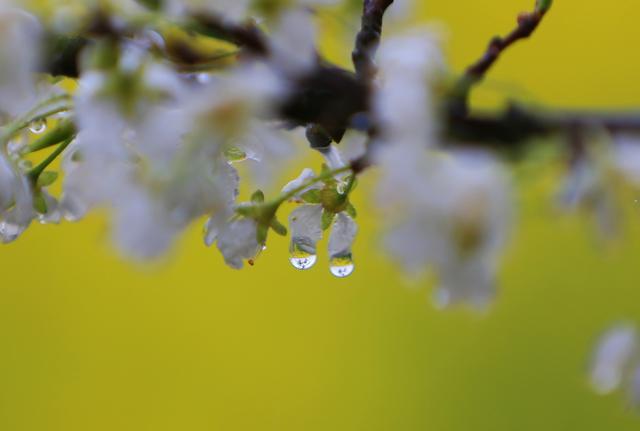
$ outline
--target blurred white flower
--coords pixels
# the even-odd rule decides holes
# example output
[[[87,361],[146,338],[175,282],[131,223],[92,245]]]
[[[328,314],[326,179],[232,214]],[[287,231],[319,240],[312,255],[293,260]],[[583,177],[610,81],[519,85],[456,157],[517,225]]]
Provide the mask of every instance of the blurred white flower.
[[[293,8],[287,10],[281,14],[278,24],[271,38],[272,63],[274,67],[291,76],[301,75],[313,68],[317,61],[316,44],[316,29],[312,14],[309,10],[302,8]]]
[[[391,38],[382,43],[379,53],[379,63],[381,84],[374,97],[374,109],[380,124],[382,139],[385,143],[415,145],[421,148],[433,144],[433,137],[436,133],[435,109],[431,87],[435,78],[445,69],[440,48],[433,34],[420,33],[401,37]]]
[[[0,1],[0,111],[10,115],[15,116],[25,112],[33,105],[36,95],[34,72],[36,69],[40,51],[39,46],[39,39],[41,35],[41,26],[35,17],[22,10],[11,7],[10,2]]]
[[[5,243],[12,242],[18,238],[30,224],[34,216],[32,192],[29,182],[26,176],[19,172],[17,168],[5,157],[2,151],[0,151],[0,242]]]
[[[628,182],[637,187],[640,187],[640,136],[624,134],[614,136],[613,153],[613,163],[615,167],[624,177]]]
[[[432,86],[439,73],[444,69],[441,52],[434,37],[428,34],[418,34],[388,40],[382,46],[380,52],[381,85],[374,98],[375,111],[381,124],[380,139],[376,146],[375,158],[382,171],[382,176],[378,189],[378,202],[390,226],[385,241],[386,249],[409,273],[418,274],[430,268],[435,269],[440,280],[434,297],[438,305],[445,306],[465,301],[479,307],[485,306],[494,297],[496,262],[508,229],[510,217],[509,187],[507,179],[499,164],[486,154],[467,152],[441,154],[431,149],[437,142],[435,103]]]
[[[247,11],[251,1],[249,0],[164,0],[164,12],[170,16],[181,17],[190,12],[204,12],[222,15],[227,19],[237,21],[246,17]]]
[[[390,149],[381,153],[388,158],[382,162],[383,176],[380,183],[378,201],[390,224],[385,244],[390,254],[411,274],[419,274],[426,269],[434,267],[439,277],[439,285],[435,294],[436,303],[442,307],[465,301],[477,307],[485,307],[494,296],[497,260],[509,229],[511,208],[509,185],[505,174],[497,163],[487,156],[471,153],[457,153],[440,155],[423,153],[419,154],[406,148]]]
[[[630,325],[620,325],[611,329],[604,334],[599,341],[593,356],[590,375],[590,380],[592,385],[596,391],[602,394],[607,394],[619,388],[622,384],[624,379],[628,378],[632,365],[632,360],[638,361],[638,336],[634,327]]]

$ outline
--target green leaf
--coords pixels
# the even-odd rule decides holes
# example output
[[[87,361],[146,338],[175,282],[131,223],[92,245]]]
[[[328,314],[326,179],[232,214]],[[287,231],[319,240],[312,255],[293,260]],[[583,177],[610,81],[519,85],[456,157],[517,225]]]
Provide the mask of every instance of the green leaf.
[[[288,232],[287,228],[275,218],[273,218],[271,222],[271,228],[278,234],[282,236],[286,236]]]
[[[350,217],[354,219],[357,217],[357,212],[355,207],[349,202],[345,210]]]
[[[46,214],[48,210],[48,207],[45,199],[42,193],[38,193],[34,195],[33,202],[33,206],[36,211],[41,214]]]
[[[321,225],[322,230],[327,230],[331,225],[335,217],[335,213],[333,213],[329,211],[324,210],[322,214]]]
[[[304,202],[313,204],[317,204],[321,203],[321,194],[320,190],[316,189],[314,189],[306,192],[301,195],[301,198]]]
[[[256,190],[251,197],[251,201],[254,203],[262,203],[265,201],[265,197],[263,192],[260,190]]]
[[[50,171],[46,171],[42,173],[41,173],[38,178],[37,185],[39,187],[45,187],[49,186],[54,183],[57,179],[59,175],[57,172]]]

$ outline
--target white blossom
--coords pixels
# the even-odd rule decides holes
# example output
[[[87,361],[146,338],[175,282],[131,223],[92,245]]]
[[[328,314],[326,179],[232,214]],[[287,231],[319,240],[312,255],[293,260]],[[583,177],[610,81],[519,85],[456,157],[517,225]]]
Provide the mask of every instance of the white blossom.
[[[637,356],[638,350],[638,342],[637,333],[634,327],[630,325],[619,325],[606,332],[601,338],[594,353],[591,368],[591,383],[596,391],[603,394],[609,393],[620,387],[630,370],[632,360],[638,360]]]
[[[0,152],[0,242],[7,243],[16,240],[30,224],[34,216],[33,202],[30,184],[26,176],[19,172],[17,168]]]
[[[237,21],[242,19],[246,16],[248,8],[251,2],[250,0],[166,0],[164,3],[164,11],[170,16],[174,16],[179,17],[183,16],[189,12],[198,11],[222,15],[227,19]]]
[[[38,65],[39,53],[39,39],[41,35],[41,26],[35,17],[20,9],[14,8],[6,1],[0,1],[0,111],[15,116],[23,113],[33,105],[36,97],[36,93],[34,73]]]
[[[272,60],[274,67],[281,69],[284,73],[295,76],[303,74],[311,69],[317,61],[316,46],[316,30],[311,12],[302,8],[293,8],[284,12],[280,15],[279,22],[271,39],[271,50],[273,54]]]
[[[219,231],[217,237],[217,246],[223,256],[226,263],[232,268],[239,269],[243,267],[245,260],[252,260],[258,255],[262,248],[263,244],[259,244],[257,238],[257,225],[254,219],[247,218],[238,219],[226,224]]]

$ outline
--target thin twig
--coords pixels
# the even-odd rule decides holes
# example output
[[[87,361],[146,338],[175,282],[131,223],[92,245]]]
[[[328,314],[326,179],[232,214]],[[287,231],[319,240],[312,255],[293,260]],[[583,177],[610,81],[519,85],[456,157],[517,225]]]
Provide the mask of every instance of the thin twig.
[[[485,52],[482,57],[468,68],[463,76],[459,81],[455,89],[453,108],[459,110],[462,115],[468,113],[468,97],[472,87],[483,80],[487,73],[500,57],[503,52],[518,41],[529,38],[538,27],[549,10],[552,2],[548,0],[538,0],[535,8],[533,12],[525,12],[520,14],[517,19],[517,27],[504,37],[496,36],[490,42]]]

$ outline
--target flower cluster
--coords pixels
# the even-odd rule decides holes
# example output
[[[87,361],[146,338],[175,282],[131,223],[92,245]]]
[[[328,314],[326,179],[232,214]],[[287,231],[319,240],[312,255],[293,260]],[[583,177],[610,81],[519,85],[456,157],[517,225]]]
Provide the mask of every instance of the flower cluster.
[[[480,121],[469,121],[469,113],[458,104],[495,59],[488,57],[452,88],[437,34],[415,30],[381,40],[382,17],[392,0],[366,0],[354,54],[354,72],[329,64],[318,50],[316,13],[326,7],[341,8],[337,0],[301,0],[287,1],[113,0],[60,7],[55,16],[39,18],[3,0],[0,7],[0,238],[4,243],[17,239],[34,220],[44,223],[80,220],[97,207],[109,212],[113,242],[125,255],[135,259],[153,259],[167,252],[181,232],[194,222],[206,218],[204,237],[207,246],[216,245],[228,265],[238,269],[254,261],[266,245],[269,232],[290,236],[290,261],[295,268],[307,270],[317,262],[317,244],[327,230],[330,272],[341,278],[354,272],[353,246],[358,229],[352,197],[360,175],[372,164],[379,170],[373,193],[382,226],[381,245],[411,276],[433,271],[439,281],[433,297],[439,307],[463,303],[486,308],[495,294],[499,260],[514,218],[510,174],[495,153],[473,145],[475,136],[486,139],[487,127]],[[616,225],[615,191],[620,183],[640,186],[640,147],[634,134],[610,135],[595,127],[581,134],[598,145],[578,145],[561,196],[565,206],[590,208],[604,232]],[[320,170],[306,169],[270,200],[261,190],[269,190],[277,174],[296,152],[300,129],[306,129],[307,141],[326,160]],[[538,2],[535,12],[524,17],[537,26],[552,2]],[[288,229],[277,217],[285,201],[298,205],[288,216]],[[243,184],[255,191],[247,202],[240,202],[241,171]],[[357,140],[359,150],[350,154],[340,142]],[[59,177],[62,193],[51,193]],[[78,21],[65,34],[65,22]]]

